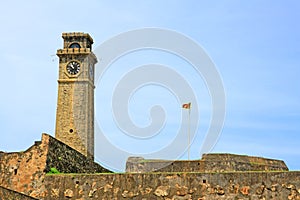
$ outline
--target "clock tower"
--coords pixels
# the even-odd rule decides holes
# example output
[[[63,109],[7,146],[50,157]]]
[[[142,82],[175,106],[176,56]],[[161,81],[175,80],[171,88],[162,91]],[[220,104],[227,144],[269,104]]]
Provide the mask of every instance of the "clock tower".
[[[57,109],[56,114],[56,126],[55,137],[66,144],[90,158],[94,159],[94,77],[94,70],[97,59],[95,55],[93,54],[92,49],[93,40],[89,34],[76,32],[74,33],[63,33],[62,37],[64,41],[63,48],[56,51],[59,58],[59,68],[58,91]]]

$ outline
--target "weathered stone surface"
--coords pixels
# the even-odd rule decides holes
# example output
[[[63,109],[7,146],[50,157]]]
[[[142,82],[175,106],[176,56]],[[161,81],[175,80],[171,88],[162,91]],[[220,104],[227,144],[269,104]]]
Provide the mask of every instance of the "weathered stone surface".
[[[63,173],[86,173],[107,172],[111,172],[90,159],[68,146],[52,137],[43,133],[41,141],[37,142],[27,150],[23,152],[5,153],[0,151],[0,186],[35,197],[43,198],[48,195],[57,196],[62,194],[57,194],[59,188],[53,188],[53,191],[48,191],[45,189],[44,182],[45,174],[50,171],[50,168],[54,168]],[[61,183],[57,183],[59,187]]]
[[[182,196],[180,196],[174,195],[172,198],[172,200],[192,200],[192,198],[190,194]]]
[[[53,199],[50,194],[53,189],[64,191],[67,189],[73,190],[73,197],[69,199],[132,199],[157,199],[182,200],[191,199],[214,200],[218,199],[223,200],[244,199],[259,200],[282,200],[287,199],[296,200],[300,200],[300,195],[298,191],[300,188],[300,172],[249,172],[245,173],[241,172],[211,173],[195,173],[156,173],[114,174],[93,174],[79,175],[74,174],[70,175],[47,175],[44,181],[48,196],[43,199],[47,200]],[[79,192],[78,188],[83,188],[83,192]],[[56,183],[61,183],[58,187]]]
[[[33,200],[36,199],[27,195],[16,192],[6,188],[0,186],[0,199],[7,200]]]
[[[39,199],[117,199],[170,199],[200,199],[211,200],[220,199],[224,200],[241,199],[262,200],[260,199],[277,200],[288,199],[295,200],[300,199],[300,172],[290,172],[286,171],[276,172],[267,171],[261,172],[221,172],[219,171],[211,173],[203,172],[171,172],[149,173],[101,174],[87,174],[87,173],[104,172],[108,171],[68,146],[55,139],[48,135],[44,134],[41,142],[37,142],[25,152],[13,153],[8,153],[0,152],[0,185],[26,194]],[[253,162],[260,163],[264,162],[271,166],[284,167],[280,161],[267,160],[255,158],[241,158]],[[216,156],[214,154],[207,165],[217,169],[218,162],[215,161]],[[56,168],[58,171],[72,174],[46,174],[52,168]],[[237,169],[241,169],[235,161],[231,160],[226,166],[233,166]],[[185,163],[183,166],[184,170],[189,170],[194,169],[190,163]],[[222,162],[226,163],[231,157],[226,155]],[[138,168],[142,170],[146,163],[143,162]],[[200,171],[206,169],[200,164]],[[84,173],[86,174],[73,174],[75,173]],[[173,167],[179,167],[174,164]]]
[[[268,159],[259,157],[247,156],[243,155],[225,154],[204,154],[201,160],[179,160],[175,161],[169,160],[147,160],[141,157],[131,157],[127,159],[126,166],[126,172],[134,172],[138,173],[143,172],[153,172],[151,171],[160,172],[216,172],[249,171],[289,171],[286,165],[282,160]]]
[[[42,189],[41,184],[44,178],[47,157],[48,147],[48,140],[44,140],[44,142],[37,142],[27,150],[23,152],[7,153],[0,153],[0,185],[6,188],[35,197],[37,196],[41,196],[43,191],[33,192],[38,188]]]
[[[124,190],[122,194],[123,197],[127,198],[131,198],[135,197],[139,195],[139,193],[135,193],[131,191]]]
[[[215,188],[215,190],[216,194],[220,195],[224,195],[225,193],[224,189],[220,186],[218,184]]]
[[[56,168],[59,172],[64,173],[92,173],[111,172],[100,165],[96,163],[91,159],[88,158],[84,155],[75,150],[63,143],[48,135],[46,135],[42,137],[44,137],[48,138],[48,143],[49,143],[47,147],[48,148],[47,159],[46,172],[49,172],[51,167],[52,167]]]
[[[250,194],[249,193],[250,187],[248,186],[243,186],[240,190],[241,193],[246,196]]]
[[[170,188],[170,186],[159,186],[159,188],[158,186],[154,192],[155,195],[159,197],[163,197],[168,196],[169,192],[168,192]]]
[[[64,196],[68,198],[72,198],[73,196],[73,191],[70,189],[66,189],[64,193]]]
[[[176,185],[177,192],[175,193],[180,196],[184,196],[188,194],[188,188],[185,186],[180,186],[177,184]]]

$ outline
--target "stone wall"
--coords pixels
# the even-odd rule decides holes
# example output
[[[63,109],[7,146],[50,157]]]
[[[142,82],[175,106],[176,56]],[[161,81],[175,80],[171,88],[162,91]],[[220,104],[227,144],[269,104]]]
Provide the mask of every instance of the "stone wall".
[[[41,192],[43,192],[44,188],[42,184],[44,177],[46,165],[47,155],[47,148],[48,144],[46,140],[43,140],[43,142],[37,142],[32,146],[24,152],[4,153],[2,152],[0,155],[0,186],[22,193],[32,196],[36,196],[41,195],[36,193],[37,188]]]
[[[46,195],[46,190],[43,183],[45,175],[52,167],[63,173],[85,173],[110,172],[110,171],[102,167],[75,150],[47,134],[42,134],[42,140],[37,142],[24,152],[18,152],[8,153],[0,152],[0,186],[35,197],[42,197]]]
[[[110,172],[75,150],[47,134],[43,134],[41,141],[37,142],[24,152],[6,153],[0,151],[0,186],[10,189],[3,189],[0,198],[6,197],[6,193],[12,190],[40,199],[132,199],[143,200],[154,199],[177,200],[192,199],[203,200],[222,199],[226,200],[239,199],[249,199],[254,200],[263,199],[284,200],[282,199],[300,200],[300,172],[277,171],[269,172],[273,170],[288,170],[283,161],[246,156],[240,156],[228,154],[212,154],[204,155],[202,159],[197,161],[173,161],[166,164],[166,161],[145,160],[141,158],[135,158],[129,167],[137,167],[143,170],[159,166],[162,172],[148,173],[130,173],[118,174],[108,173],[96,174],[96,172]],[[52,167],[61,172],[71,174],[47,174]],[[251,170],[251,172],[237,172],[241,170]],[[253,170],[263,170],[255,173]],[[163,172],[168,170],[172,172]]]
[[[22,194],[8,189],[0,186],[0,199],[7,200],[34,200],[36,199],[27,195]]]
[[[169,160],[148,160],[141,157],[131,157],[127,160],[126,167],[126,172],[149,172],[153,171],[158,172],[218,172],[251,171],[289,171],[286,165],[282,160],[268,159],[259,157],[247,156],[243,155],[225,154],[204,154],[201,160],[179,160],[175,161]]]
[[[82,154],[63,143],[48,135],[45,135],[45,137],[48,137],[49,143],[48,149],[47,160],[46,171],[49,172],[51,167],[52,168],[56,168],[59,172],[64,173],[108,173],[112,172],[104,168],[100,165],[96,163],[91,159],[88,158]]]
[[[149,200],[161,199],[168,200],[186,200],[190,199],[201,200],[219,200],[217,199],[228,200],[283,200],[287,199],[292,200],[296,200],[300,199],[300,172],[231,172],[229,173],[141,173],[109,174],[87,175],[46,175],[44,184],[47,189],[47,195],[44,199],[107,199],[115,200],[124,199]]]

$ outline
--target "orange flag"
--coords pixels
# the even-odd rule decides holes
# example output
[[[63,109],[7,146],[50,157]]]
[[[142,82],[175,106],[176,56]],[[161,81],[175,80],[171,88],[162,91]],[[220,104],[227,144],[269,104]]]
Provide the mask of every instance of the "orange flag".
[[[188,103],[182,105],[183,110],[184,109],[190,109],[191,107],[191,102]]]

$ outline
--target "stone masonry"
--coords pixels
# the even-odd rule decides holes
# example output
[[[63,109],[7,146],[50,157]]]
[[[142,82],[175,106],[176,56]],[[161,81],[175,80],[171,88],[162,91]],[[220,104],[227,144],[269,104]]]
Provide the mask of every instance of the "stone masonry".
[[[300,200],[300,172],[244,172],[202,173],[194,172],[180,173],[162,172],[160,173],[136,173],[114,174],[98,174],[80,175],[76,174],[66,175],[47,175],[44,182],[47,194],[44,199],[65,199],[78,200],[89,199],[112,200],[130,199],[137,200],[209,200]]]
[[[10,200],[35,200],[37,199],[24,194],[16,192],[0,186],[0,199],[3,200],[1,199]]]
[[[93,159],[94,155],[94,74],[94,70],[97,59],[95,55],[93,54],[92,49],[93,40],[89,34],[85,33],[76,32],[74,33],[62,33],[63,41],[63,49],[57,49],[57,55],[59,58],[59,68],[58,91],[56,118],[56,126],[55,137],[59,140],[70,146],[85,155]],[[70,74],[67,70],[67,65],[75,61],[79,63],[78,74]]]
[[[300,172],[289,172],[283,161],[256,157],[227,154],[206,154],[201,160],[188,162],[184,161],[172,161],[173,165],[165,166],[160,172],[144,173],[146,172],[115,174],[109,171],[82,154],[47,134],[42,134],[42,140],[37,142],[24,152],[8,153],[0,152],[0,178],[1,194],[15,195],[17,200],[22,193],[38,199],[117,199],[134,199],[138,200],[155,199],[181,200],[185,199],[210,200],[221,199],[228,200],[235,199],[296,200],[300,200]],[[204,168],[197,171],[196,167],[200,161],[206,163]],[[60,174],[48,174],[54,167]],[[140,163],[147,163],[145,159]],[[25,195],[24,199],[31,198]],[[12,190],[19,192],[15,194]]]
[[[0,186],[22,193],[35,197],[41,198],[46,195],[46,189],[44,183],[45,176],[51,169],[55,169],[62,173],[92,173],[111,172],[90,159],[68,146],[52,137],[46,134],[42,134],[42,140],[37,142],[24,152],[5,153],[3,152],[0,153]]]
[[[59,61],[58,95],[55,138],[43,133],[41,141],[37,141],[25,151],[8,153],[0,152],[0,200],[36,199],[47,200],[59,199],[78,200],[92,199],[109,200],[131,199],[136,200],[259,200],[300,200],[300,171],[289,171],[284,162],[280,160],[268,159],[257,157],[226,154],[204,154],[201,160],[181,161],[153,160],[146,160],[140,157],[129,158],[126,167],[127,173],[113,173],[100,165],[94,162],[94,71],[97,59],[92,50],[93,39],[86,33],[63,33],[63,49],[56,50]],[[76,73],[69,72],[76,69]]]
[[[224,172],[247,171],[288,171],[288,168],[284,162],[284,161],[259,157],[249,156],[244,155],[224,154],[203,154],[202,159],[200,160],[178,160],[174,161],[170,160],[157,160],[145,159],[141,157],[132,157],[128,158],[126,165],[126,172],[135,172],[139,173],[144,172]]]

